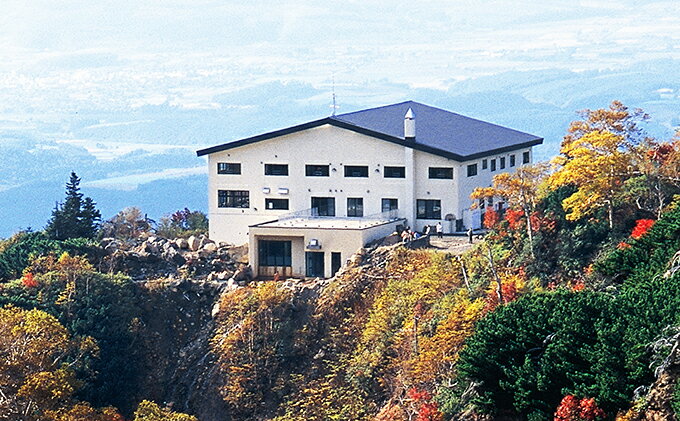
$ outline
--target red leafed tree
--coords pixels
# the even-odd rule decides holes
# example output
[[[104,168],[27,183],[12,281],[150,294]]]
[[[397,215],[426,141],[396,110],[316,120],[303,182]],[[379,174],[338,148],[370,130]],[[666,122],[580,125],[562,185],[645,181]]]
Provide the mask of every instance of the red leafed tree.
[[[522,227],[523,223],[522,219],[524,215],[524,211],[520,209],[518,210],[510,208],[506,210],[505,214],[505,218],[509,225],[510,229],[516,230]]]
[[[601,420],[606,418],[604,411],[598,407],[594,399],[595,398],[584,398],[580,399],[572,395],[566,395],[562,400],[555,413],[554,421],[592,421]]]
[[[34,275],[30,272],[28,272],[23,275],[22,279],[21,279],[24,286],[28,288],[32,288],[37,287],[38,283],[36,279],[35,281]]]
[[[417,408],[417,415],[414,421],[439,421],[443,420],[443,414],[439,411],[437,403],[432,400],[432,395],[428,392],[424,390],[419,390],[415,388],[411,388],[407,393],[408,398],[414,403],[415,408]]]
[[[490,229],[500,222],[500,215],[495,210],[491,209],[487,209],[485,213],[484,214],[484,219],[483,224],[485,228]]]
[[[648,232],[650,228],[654,225],[655,221],[651,219],[640,219],[636,221],[636,225],[631,234],[632,239],[638,239]]]

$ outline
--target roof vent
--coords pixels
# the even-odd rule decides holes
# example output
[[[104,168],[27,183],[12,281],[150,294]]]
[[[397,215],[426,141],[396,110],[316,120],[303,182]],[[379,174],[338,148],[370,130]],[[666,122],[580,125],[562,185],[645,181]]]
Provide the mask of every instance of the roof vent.
[[[415,140],[416,133],[415,122],[415,116],[412,109],[410,107],[405,115],[404,120],[404,136],[405,140],[409,140],[411,141]]]

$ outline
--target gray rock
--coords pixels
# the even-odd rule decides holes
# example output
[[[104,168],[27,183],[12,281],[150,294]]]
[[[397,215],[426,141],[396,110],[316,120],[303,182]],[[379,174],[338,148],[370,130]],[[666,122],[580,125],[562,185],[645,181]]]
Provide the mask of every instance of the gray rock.
[[[195,251],[199,250],[200,244],[200,239],[194,236],[190,236],[187,240],[189,250]]]
[[[189,248],[189,244],[187,240],[183,238],[179,238],[175,240],[175,242],[176,246],[180,249],[187,249]]]
[[[209,242],[211,243],[205,243],[202,247],[202,249],[210,253],[213,253],[217,251],[217,245],[213,242]]]

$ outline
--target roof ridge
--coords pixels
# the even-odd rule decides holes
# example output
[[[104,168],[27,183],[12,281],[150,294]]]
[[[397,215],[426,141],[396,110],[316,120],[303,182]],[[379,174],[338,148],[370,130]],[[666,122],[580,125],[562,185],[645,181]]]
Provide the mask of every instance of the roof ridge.
[[[353,114],[376,110],[384,108],[396,106],[409,103],[416,103],[420,105],[425,105],[412,100],[406,100],[408,101],[404,101],[396,103],[383,105],[379,106],[355,111],[341,114],[332,117],[339,117]]]

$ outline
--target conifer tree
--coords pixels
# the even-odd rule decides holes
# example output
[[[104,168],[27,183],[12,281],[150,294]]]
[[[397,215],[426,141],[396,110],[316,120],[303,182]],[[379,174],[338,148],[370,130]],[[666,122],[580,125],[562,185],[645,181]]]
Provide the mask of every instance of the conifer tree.
[[[56,204],[45,231],[52,239],[63,240],[70,238],[93,238],[96,234],[101,216],[100,212],[96,209],[94,201],[88,197],[83,198],[83,194],[80,191],[80,179],[75,172],[71,172],[69,181],[66,186],[65,202]]]

